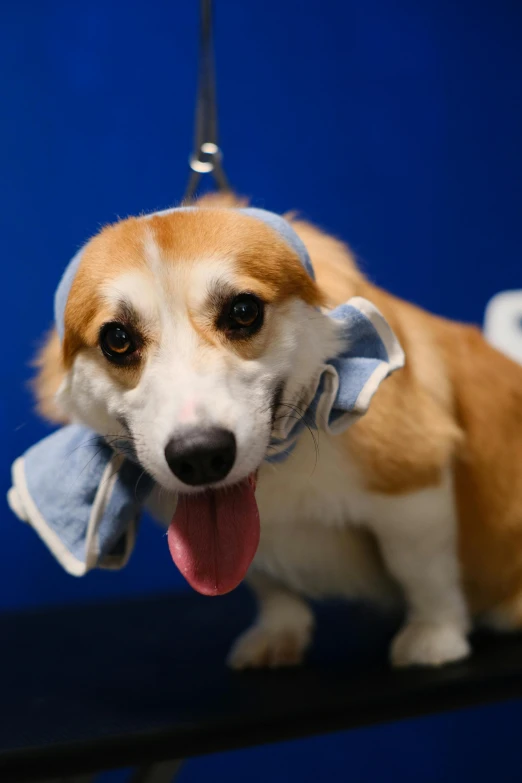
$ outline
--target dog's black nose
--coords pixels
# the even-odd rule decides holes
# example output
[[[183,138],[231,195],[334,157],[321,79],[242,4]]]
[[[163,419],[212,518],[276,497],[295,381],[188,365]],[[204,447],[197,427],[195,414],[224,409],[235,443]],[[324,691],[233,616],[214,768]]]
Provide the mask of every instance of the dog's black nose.
[[[216,427],[206,428],[198,427],[185,432],[170,440],[165,448],[166,461],[174,475],[187,485],[196,486],[213,483],[224,479],[232,469],[236,456],[236,440],[234,434],[228,430]]]

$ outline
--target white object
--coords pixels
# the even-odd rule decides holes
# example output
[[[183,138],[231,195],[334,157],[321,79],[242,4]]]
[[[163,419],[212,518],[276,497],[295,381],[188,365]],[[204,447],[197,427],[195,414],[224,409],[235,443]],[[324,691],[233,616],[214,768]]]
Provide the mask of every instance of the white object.
[[[522,364],[522,290],[513,290],[498,293],[491,299],[486,308],[484,326],[485,337],[492,345],[512,359]]]

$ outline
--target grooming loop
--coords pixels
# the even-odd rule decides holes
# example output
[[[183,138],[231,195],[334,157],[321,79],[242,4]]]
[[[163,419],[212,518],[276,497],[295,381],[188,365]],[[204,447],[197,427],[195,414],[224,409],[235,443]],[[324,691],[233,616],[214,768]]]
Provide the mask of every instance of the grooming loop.
[[[218,190],[226,192],[231,190],[222,165],[222,153],[218,144],[217,117],[217,109],[213,36],[212,0],[201,0],[200,5],[201,19],[199,61],[199,80],[196,106],[194,150],[189,160],[189,164],[192,171],[184,197],[185,203],[193,200],[202,175],[207,174],[212,174]]]

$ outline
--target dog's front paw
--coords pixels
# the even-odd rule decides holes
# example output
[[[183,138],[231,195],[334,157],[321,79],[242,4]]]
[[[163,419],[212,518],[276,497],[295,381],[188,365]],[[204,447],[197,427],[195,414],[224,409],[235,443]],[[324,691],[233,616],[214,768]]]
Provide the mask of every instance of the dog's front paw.
[[[302,628],[272,629],[260,624],[251,627],[237,639],[230,652],[227,661],[228,665],[233,669],[240,670],[251,668],[275,668],[299,665],[303,661],[304,655],[311,641],[311,628]]]
[[[439,666],[466,658],[470,653],[470,647],[465,634],[459,627],[452,624],[440,624],[418,623],[413,622],[405,626],[397,635],[393,641],[391,649],[391,659],[394,667],[421,666]]]

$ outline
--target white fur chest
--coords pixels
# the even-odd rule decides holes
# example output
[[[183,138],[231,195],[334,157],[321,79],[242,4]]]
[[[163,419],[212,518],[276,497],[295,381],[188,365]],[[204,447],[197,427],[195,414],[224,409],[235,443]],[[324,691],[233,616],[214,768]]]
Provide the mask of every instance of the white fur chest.
[[[377,598],[390,594],[390,584],[383,571],[376,547],[369,534],[357,527],[366,521],[369,509],[370,496],[362,489],[355,466],[348,461],[346,454],[340,452],[335,441],[324,433],[314,433],[317,443],[317,449],[310,433],[304,432],[294,452],[288,460],[276,465],[265,465],[261,468],[256,496],[261,516],[261,540],[253,566],[257,570],[264,572],[295,590],[313,597],[338,596],[365,596]]]
[[[359,523],[365,521],[365,495],[355,467],[339,449],[338,445],[331,436],[319,431],[312,433],[305,431],[290,457],[284,462],[277,464],[263,464],[260,470],[256,495],[260,511],[263,530],[274,527],[301,527],[305,525],[318,525],[322,528],[336,528],[345,527],[347,523]]]

